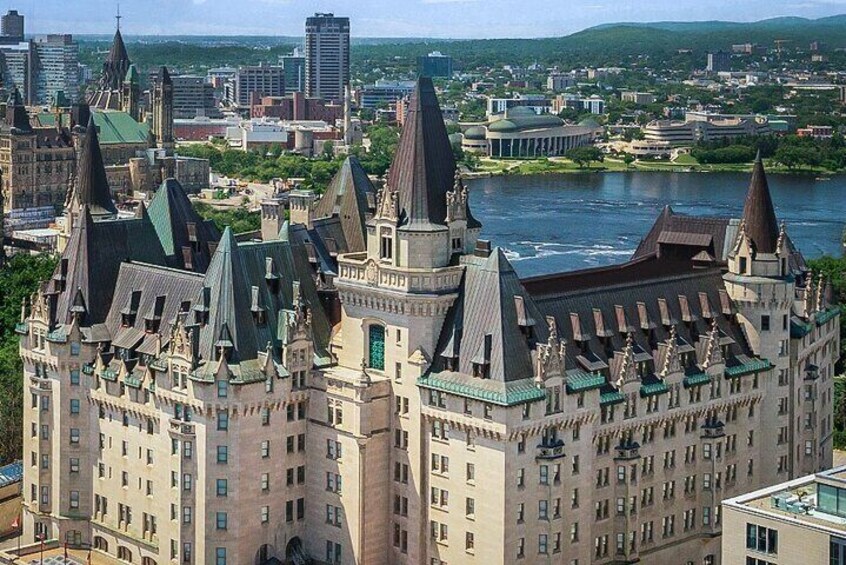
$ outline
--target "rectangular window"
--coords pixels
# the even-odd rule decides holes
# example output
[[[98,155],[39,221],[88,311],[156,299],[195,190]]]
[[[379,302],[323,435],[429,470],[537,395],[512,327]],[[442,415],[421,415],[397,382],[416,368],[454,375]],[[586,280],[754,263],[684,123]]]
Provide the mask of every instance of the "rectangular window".
[[[228,463],[228,446],[217,446],[217,462],[220,464],[224,464]]]
[[[228,525],[228,516],[226,512],[216,512],[216,529],[221,530],[226,530]]]
[[[217,479],[216,484],[216,495],[220,497],[226,497],[228,494],[228,479]]]

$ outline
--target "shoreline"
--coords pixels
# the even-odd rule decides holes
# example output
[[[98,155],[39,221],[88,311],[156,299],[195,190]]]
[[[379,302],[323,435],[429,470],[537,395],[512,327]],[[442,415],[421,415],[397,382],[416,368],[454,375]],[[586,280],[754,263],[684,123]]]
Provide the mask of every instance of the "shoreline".
[[[634,163],[628,166],[622,161],[608,159],[600,163],[592,163],[588,166],[580,168],[571,161],[539,159],[537,160],[489,160],[484,163],[488,165],[473,171],[464,169],[461,177],[469,180],[495,177],[564,174],[631,173],[675,173],[696,174],[731,173],[750,174],[752,170],[752,163],[742,164],[711,165],[660,163]],[[833,172],[826,170],[791,169],[768,162],[767,167],[768,174],[786,175],[804,177],[813,177],[817,180],[826,181],[846,174],[846,171]]]

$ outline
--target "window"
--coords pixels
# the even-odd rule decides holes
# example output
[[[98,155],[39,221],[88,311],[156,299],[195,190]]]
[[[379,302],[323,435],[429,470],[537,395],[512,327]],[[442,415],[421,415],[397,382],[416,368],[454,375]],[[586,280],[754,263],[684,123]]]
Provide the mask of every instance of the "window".
[[[216,512],[216,530],[227,530],[228,522],[228,516],[226,512]]]
[[[380,325],[374,324],[369,326],[368,334],[369,336],[368,367],[382,371],[384,370],[385,356],[385,328]]]
[[[384,260],[391,260],[393,256],[393,240],[390,228],[383,227],[381,228],[380,241],[380,258]]]
[[[228,463],[228,446],[217,446],[217,462],[220,464],[224,464]]]
[[[79,509],[79,503],[80,495],[79,491],[72,490],[71,492],[70,490],[69,507],[72,509]]]
[[[184,506],[182,510],[183,510],[182,515],[183,517],[182,522],[185,524],[190,524],[192,521],[192,507],[188,506]]]
[[[217,396],[220,398],[224,398],[228,397],[228,381],[224,381],[220,380],[222,381],[217,381]]]
[[[747,549],[765,553],[774,554],[778,554],[778,534],[777,530],[771,529],[753,524],[747,523],[746,530],[746,545]]]
[[[216,565],[227,565],[226,554],[226,548],[217,547],[215,552],[216,558]]]
[[[761,318],[761,330],[764,331],[770,331],[770,316],[768,315],[762,315]]]
[[[80,442],[80,433],[79,429],[75,428],[70,428],[69,433],[69,440],[72,445],[78,445]]]
[[[228,479],[216,479],[216,495],[219,497],[226,497],[228,494]]]
[[[69,467],[70,473],[79,473],[80,467],[79,459],[77,458],[70,458],[70,463]]]
[[[538,553],[542,554],[546,554],[548,551],[548,536],[545,534],[540,534],[538,538]]]
[[[222,431],[228,431],[228,411],[222,410],[217,412],[217,430]]]

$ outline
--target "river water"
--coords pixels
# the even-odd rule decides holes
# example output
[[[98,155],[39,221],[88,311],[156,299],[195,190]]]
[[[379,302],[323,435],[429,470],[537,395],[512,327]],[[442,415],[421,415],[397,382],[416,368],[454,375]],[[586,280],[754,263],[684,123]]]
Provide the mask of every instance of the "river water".
[[[629,258],[664,206],[669,203],[676,213],[705,216],[740,217],[749,180],[749,174],[723,173],[665,173],[629,172],[497,177],[470,181],[471,205],[474,214],[483,224],[482,237],[503,248],[520,275],[527,276],[599,266],[624,261]],[[770,189],[779,221],[785,221],[789,235],[806,257],[841,254],[840,242],[846,220],[846,176],[838,176],[822,182],[811,176],[785,175],[768,175]]]

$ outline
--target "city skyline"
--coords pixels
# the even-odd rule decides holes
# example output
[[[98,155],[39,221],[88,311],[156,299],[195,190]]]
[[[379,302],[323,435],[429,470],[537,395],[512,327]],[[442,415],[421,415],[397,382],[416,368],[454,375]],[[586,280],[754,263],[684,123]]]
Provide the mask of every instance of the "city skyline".
[[[631,1],[612,3],[599,0],[576,0],[565,7],[534,0],[523,1],[519,12],[509,11],[509,0],[486,0],[483,9],[481,0],[415,0],[403,3],[403,11],[386,0],[367,0],[352,5],[344,0],[323,0],[317,3],[300,0],[262,0],[239,7],[237,22],[233,19],[228,3],[218,0],[142,0],[122,3],[123,27],[127,35],[165,34],[170,35],[256,35],[301,36],[303,19],[315,12],[330,12],[351,17],[353,35],[359,37],[409,37],[467,39],[490,38],[529,38],[567,35],[595,25],[624,22],[683,21],[704,21],[715,20],[749,22],[776,17],[791,16],[816,18],[846,13],[846,0],[797,2],[793,0],[778,0],[761,5],[738,6],[714,0],[670,3],[666,0]],[[71,3],[61,0],[23,0],[18,2],[6,2],[0,8],[16,9],[27,17],[27,32],[32,34],[51,33],[106,34],[113,31],[118,4],[116,0],[78,0]],[[149,14],[169,14],[152,22]]]

